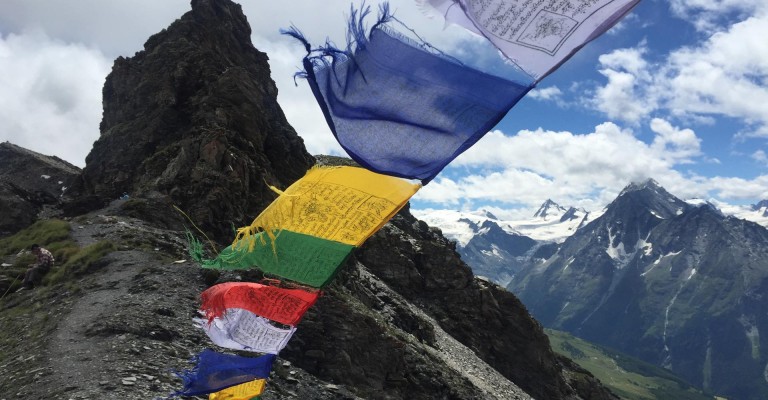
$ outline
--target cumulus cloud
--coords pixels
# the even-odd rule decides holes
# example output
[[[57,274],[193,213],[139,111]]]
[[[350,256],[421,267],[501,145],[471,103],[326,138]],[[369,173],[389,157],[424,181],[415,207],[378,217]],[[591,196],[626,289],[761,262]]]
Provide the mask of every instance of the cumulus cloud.
[[[725,30],[715,33],[700,45],[684,47],[673,51],[662,62],[652,63],[647,60],[647,50],[643,43],[634,48],[616,50],[600,57],[600,73],[607,78],[607,83],[597,88],[588,104],[615,120],[637,123],[650,118],[654,115],[668,115],[699,123],[712,123],[712,117],[726,117],[742,119],[753,128],[739,134],[743,136],[764,136],[768,129],[768,42],[768,12],[748,17]]]
[[[656,134],[650,146],[654,153],[671,162],[671,163],[680,164],[692,163],[692,157],[701,155],[700,144],[701,146],[701,139],[697,137],[693,130],[689,129],[679,129],[671,125],[669,122],[659,118],[655,118],[651,121],[650,128]]]
[[[0,141],[7,141],[45,154],[56,155],[79,166],[83,166],[85,157],[99,134],[99,124],[101,117],[101,87],[112,63],[98,51],[78,44],[68,44],[52,39],[40,31],[18,35],[13,34],[0,38],[0,86],[4,90],[0,99]]]
[[[658,107],[658,103],[653,99],[645,95],[647,83],[651,78],[651,74],[647,71],[648,63],[642,58],[646,50],[642,47],[632,49],[622,49],[600,56],[599,60],[602,68],[598,71],[608,79],[608,84],[597,89],[590,103],[610,118],[616,120],[637,123]]]
[[[750,156],[752,159],[761,164],[766,165],[768,166],[768,155],[762,150],[757,150]]]
[[[676,114],[712,114],[746,119],[764,125],[768,124],[768,43],[768,13],[760,17],[751,17],[734,25],[727,31],[715,34],[702,47],[682,49],[671,54],[668,61],[666,78],[657,84],[664,85],[664,91],[669,95],[668,106]]]
[[[670,0],[670,8],[676,15],[689,21],[700,31],[711,32],[719,29],[722,19],[732,13],[739,13],[743,15],[753,14],[758,12],[765,11],[766,7],[764,0]]]
[[[418,200],[456,204],[467,199],[485,199],[500,203],[522,203],[532,206],[540,204],[545,198],[556,198],[567,204],[581,205],[587,198],[591,202],[609,202],[627,183],[653,178],[670,189],[684,196],[691,196],[706,193],[699,184],[691,186],[691,181],[675,169],[679,165],[694,162],[700,154],[700,140],[692,129],[681,129],[662,119],[653,119],[649,128],[655,135],[650,145],[634,136],[632,131],[609,122],[596,126],[593,133],[577,134],[565,131],[524,130],[511,137],[498,130],[491,132],[465,153],[456,159],[452,165],[479,169],[481,173],[471,174],[458,180],[439,178],[416,194]]]
[[[160,31],[189,9],[190,0],[112,0],[108,1],[94,0],[60,1],[36,0],[3,0],[0,4],[0,34],[21,33],[31,30],[43,31],[49,36],[67,43],[79,43],[89,48],[97,48],[108,57],[113,59],[120,55],[131,56],[135,52],[143,49],[143,44],[151,35]]]
[[[721,198],[739,200],[764,199],[768,199],[768,175],[761,175],[752,179],[748,179],[737,177],[726,177],[718,176],[710,178],[703,182],[712,194]]]
[[[526,96],[534,99],[544,101],[553,101],[557,102],[563,97],[563,93],[558,87],[554,86],[550,86],[545,88],[537,88],[529,92]]]

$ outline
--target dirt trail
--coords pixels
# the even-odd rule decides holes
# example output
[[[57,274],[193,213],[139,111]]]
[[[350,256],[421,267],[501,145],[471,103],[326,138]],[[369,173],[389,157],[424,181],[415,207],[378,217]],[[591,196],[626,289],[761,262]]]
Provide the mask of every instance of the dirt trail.
[[[34,384],[22,388],[16,398],[102,399],[106,391],[116,399],[148,399],[164,397],[179,388],[180,382],[171,371],[188,368],[187,360],[205,345],[205,334],[192,324],[199,294],[205,287],[198,268],[190,262],[178,262],[185,257],[184,242],[178,233],[158,229],[132,218],[108,215],[110,208],[72,221],[72,236],[81,247],[106,240],[116,245],[118,249],[100,260],[95,271],[69,285],[70,290],[51,296],[49,318],[57,324],[42,348],[17,350],[21,356],[38,362],[39,367],[15,373],[22,379],[31,372],[35,373]],[[42,292],[19,293],[19,301],[41,301]]]

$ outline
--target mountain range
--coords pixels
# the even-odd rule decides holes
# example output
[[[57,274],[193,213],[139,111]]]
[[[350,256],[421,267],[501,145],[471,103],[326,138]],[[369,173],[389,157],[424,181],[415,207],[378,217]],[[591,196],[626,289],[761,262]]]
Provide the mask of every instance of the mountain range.
[[[729,398],[744,399],[768,399],[768,350],[764,342],[768,321],[768,230],[760,224],[726,213],[707,201],[684,201],[669,193],[654,180],[629,184],[599,215],[573,228],[567,237],[533,241],[526,253],[511,262],[503,260],[496,274],[489,255],[475,267],[477,251],[471,246],[476,237],[489,241],[487,231],[475,230],[475,236],[464,233],[457,247],[476,272],[501,281],[520,298],[533,315],[546,327],[563,330],[590,341],[616,349],[672,371],[697,386]],[[567,209],[547,200],[531,221],[564,214]],[[511,223],[487,219],[473,226],[494,223],[508,236],[516,235],[518,242],[525,237]],[[759,220],[765,212],[765,201],[740,213]],[[423,217],[443,229],[450,238],[457,224],[441,224],[437,218]],[[487,249],[504,248],[507,239],[483,244]],[[562,217],[548,227],[565,226]]]
[[[443,235],[457,242],[457,250],[477,275],[506,286],[520,270],[533,260],[548,258],[560,242],[600,214],[572,207],[563,207],[551,200],[546,200],[530,220],[501,220],[488,211],[466,212],[447,210],[414,211],[414,215],[431,225],[440,228]]]

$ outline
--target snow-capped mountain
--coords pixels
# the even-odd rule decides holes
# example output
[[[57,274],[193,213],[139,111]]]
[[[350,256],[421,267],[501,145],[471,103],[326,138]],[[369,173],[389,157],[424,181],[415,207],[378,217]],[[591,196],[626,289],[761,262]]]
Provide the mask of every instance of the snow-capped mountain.
[[[536,318],[545,326],[568,331],[593,342],[611,347],[669,369],[696,385],[731,398],[768,398],[768,383],[764,377],[768,370],[768,349],[760,339],[768,330],[768,229],[750,221],[727,215],[710,202],[688,203],[672,195],[653,180],[629,185],[605,210],[604,214],[585,225],[564,241],[552,256],[519,271],[508,288],[517,295]]]
[[[547,199],[540,207],[536,212],[533,217],[548,220],[555,219],[559,219],[569,210],[561,206],[550,199]]]

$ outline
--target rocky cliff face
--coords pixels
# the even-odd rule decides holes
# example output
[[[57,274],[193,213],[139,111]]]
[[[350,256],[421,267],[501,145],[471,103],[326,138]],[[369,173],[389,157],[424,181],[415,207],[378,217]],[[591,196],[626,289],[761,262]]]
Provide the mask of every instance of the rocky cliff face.
[[[60,199],[72,182],[80,174],[80,169],[56,157],[47,156],[19,147],[8,142],[0,143],[0,211],[0,236],[13,233],[33,223],[45,205],[52,206],[59,204]]]
[[[88,194],[89,204],[101,205],[126,193],[132,196],[163,197],[178,205],[207,230],[223,241],[231,237],[231,224],[242,226],[275,198],[266,183],[282,187],[299,178],[313,163],[313,158],[306,152],[301,139],[287,122],[276,100],[277,90],[270,76],[267,56],[253,47],[250,38],[251,30],[240,6],[229,1],[193,0],[191,10],[164,30],[148,39],[143,50],[128,58],[117,58],[103,88],[104,113],[100,128],[101,134],[87,158],[82,177],[72,190],[82,200]]]
[[[535,398],[542,399],[577,398],[607,399],[613,397],[592,377],[554,354],[542,329],[516,297],[499,286],[474,277],[471,270],[460,258],[454,247],[455,245],[425,223],[416,219],[406,212],[400,214],[369,240],[358,254],[358,259],[388,285],[437,321],[440,327],[508,379],[514,382]]]

